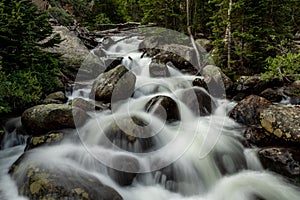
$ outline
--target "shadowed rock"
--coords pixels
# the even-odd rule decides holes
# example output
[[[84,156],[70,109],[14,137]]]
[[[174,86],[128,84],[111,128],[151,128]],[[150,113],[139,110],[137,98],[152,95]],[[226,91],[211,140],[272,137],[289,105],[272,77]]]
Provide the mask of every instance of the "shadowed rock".
[[[136,79],[135,75],[124,66],[123,65],[119,65],[111,70],[98,76],[98,78],[94,81],[90,96],[91,99],[94,99],[100,101],[107,102],[123,100],[128,98],[133,94],[135,86]]]

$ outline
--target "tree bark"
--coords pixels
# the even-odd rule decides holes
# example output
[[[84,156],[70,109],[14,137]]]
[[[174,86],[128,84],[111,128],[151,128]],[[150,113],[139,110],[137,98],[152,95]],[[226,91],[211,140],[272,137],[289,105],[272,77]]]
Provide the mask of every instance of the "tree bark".
[[[231,50],[232,46],[231,48],[232,39],[231,24],[231,20],[232,4],[233,4],[232,0],[229,0],[228,12],[227,17],[228,22],[227,24],[225,36],[225,40],[227,43],[227,68],[230,70],[232,70],[231,63]]]

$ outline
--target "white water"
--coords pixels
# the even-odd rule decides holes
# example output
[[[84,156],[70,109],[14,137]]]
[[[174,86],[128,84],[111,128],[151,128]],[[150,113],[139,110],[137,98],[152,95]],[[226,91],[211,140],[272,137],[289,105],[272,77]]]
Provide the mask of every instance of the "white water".
[[[121,103],[112,103],[112,111],[96,112],[89,113],[93,118],[77,131],[82,143],[80,144],[67,140],[62,144],[55,146],[34,149],[25,162],[35,162],[57,167],[61,170],[73,169],[94,175],[103,183],[117,190],[125,200],[164,200],[168,199],[181,200],[253,200],[256,195],[267,200],[293,200],[300,199],[300,192],[278,176],[263,170],[254,150],[244,148],[240,141],[242,132],[238,124],[226,116],[227,112],[232,108],[232,104],[223,99],[215,99],[217,108],[212,115],[204,117],[195,116],[192,111],[181,101],[183,92],[191,86],[195,76],[185,75],[169,66],[170,78],[150,78],[148,66],[151,60],[147,58],[140,59],[141,53],[136,51],[139,42],[135,37],[123,41],[107,50],[106,55],[111,56],[126,56],[123,60],[123,64],[137,76],[135,92],[132,98]],[[142,137],[154,137],[154,147],[142,153],[142,147],[138,144],[132,145],[125,143],[115,144],[106,138],[104,133],[111,122],[116,122],[123,129],[122,120],[131,115],[138,116],[149,124],[145,127],[135,126],[144,130],[150,128],[151,134]],[[18,158],[25,146],[9,147],[0,152],[0,166],[1,172],[0,191],[0,199],[25,199],[17,196],[17,189],[14,183],[7,174],[8,167]],[[156,117],[151,113],[147,113],[143,110],[147,102],[156,95],[165,95],[173,98],[179,107],[181,118],[179,122],[169,123]],[[126,171],[139,173],[131,186],[121,187],[108,176],[107,166]],[[87,99],[91,86],[74,92],[72,98],[80,96]],[[114,165],[113,160],[122,157],[129,158],[128,162],[123,163],[119,166]],[[130,166],[130,159],[138,163],[138,168]]]

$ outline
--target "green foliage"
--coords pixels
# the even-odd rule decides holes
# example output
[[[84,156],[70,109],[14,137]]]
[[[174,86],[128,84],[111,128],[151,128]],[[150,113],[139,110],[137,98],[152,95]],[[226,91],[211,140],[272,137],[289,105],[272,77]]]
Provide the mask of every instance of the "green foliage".
[[[237,0],[233,2],[230,20],[232,37],[231,38],[231,63],[234,70],[242,71],[244,72],[247,70],[253,73],[261,72],[266,63],[265,60],[269,57],[274,57],[279,54],[277,47],[278,43],[284,40],[288,40],[292,38],[292,20],[294,16],[291,11],[292,11],[294,6],[291,0],[286,1],[272,0],[257,1],[253,0]],[[217,0],[212,0],[210,2],[214,8],[214,13],[209,24],[212,27],[215,52],[217,58],[216,63],[226,69],[227,66],[228,41],[226,39],[226,28],[229,22],[228,19],[228,7],[229,1]],[[288,42],[286,48],[291,49],[292,44]]]
[[[40,13],[37,8],[28,0],[19,1],[17,0],[0,0],[0,56],[1,60],[0,75],[1,84],[0,87],[0,113],[7,112],[22,108],[35,103],[39,101],[43,94],[50,92],[55,88],[57,83],[55,80],[58,69],[60,65],[59,55],[43,51],[43,47],[51,47],[61,41],[58,35],[46,40],[44,40],[52,34],[52,28],[48,21],[49,17],[46,13]]]
[[[49,9],[48,10],[48,11],[52,17],[56,19],[57,20],[59,24],[66,26],[69,26],[73,24],[73,19],[71,15],[67,13],[63,10],[57,7],[53,7]]]
[[[288,53],[285,55],[281,56],[277,56],[274,58],[271,57],[267,58],[267,63],[266,72],[262,74],[262,79],[267,80],[278,78],[282,80],[282,79],[287,78],[295,80],[300,80],[300,53]]]

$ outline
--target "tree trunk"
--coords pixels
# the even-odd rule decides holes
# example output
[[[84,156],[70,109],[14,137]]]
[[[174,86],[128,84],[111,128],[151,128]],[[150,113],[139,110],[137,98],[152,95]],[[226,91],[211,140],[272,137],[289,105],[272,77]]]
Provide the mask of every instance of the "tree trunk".
[[[225,36],[225,40],[227,43],[227,68],[230,70],[232,70],[231,61],[231,47],[232,49],[231,45],[232,39],[231,33],[232,35],[231,30],[231,18],[232,4],[232,0],[229,0],[228,13],[227,18],[228,22],[227,24]]]

